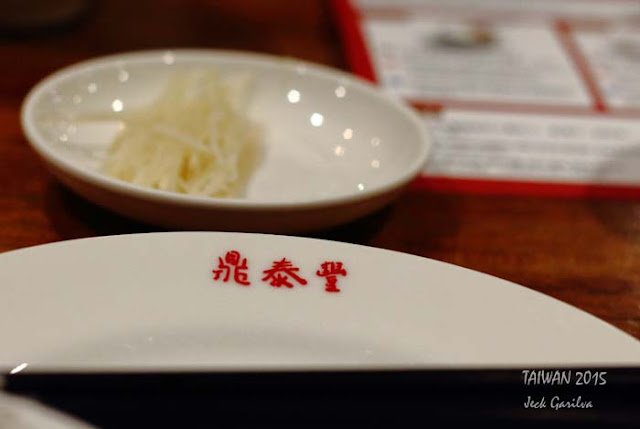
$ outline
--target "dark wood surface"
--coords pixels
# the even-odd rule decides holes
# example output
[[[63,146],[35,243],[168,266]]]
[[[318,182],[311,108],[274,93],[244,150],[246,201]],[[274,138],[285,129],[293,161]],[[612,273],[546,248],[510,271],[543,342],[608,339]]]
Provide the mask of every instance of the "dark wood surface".
[[[158,228],[128,220],[97,207],[66,190],[48,173],[24,139],[19,123],[19,107],[28,90],[42,78],[59,68],[94,56],[138,49],[184,47],[210,47],[257,51],[292,56],[345,69],[346,63],[336,26],[327,2],[306,0],[238,0],[218,1],[196,0],[97,1],[73,22],[62,26],[26,31],[6,28],[0,36],[0,252],[61,240],[102,235],[154,231]],[[311,235],[315,237],[358,243],[415,254],[448,262],[504,278],[550,295],[587,311],[640,339],[640,201],[485,196],[435,193],[410,188],[390,207],[350,225]]]

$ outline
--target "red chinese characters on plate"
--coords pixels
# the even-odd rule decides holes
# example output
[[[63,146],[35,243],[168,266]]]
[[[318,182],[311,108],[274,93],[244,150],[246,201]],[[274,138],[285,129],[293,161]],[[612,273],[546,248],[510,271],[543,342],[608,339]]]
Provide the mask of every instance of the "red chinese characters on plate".
[[[247,286],[251,285],[248,272],[249,268],[247,259],[238,250],[230,250],[225,253],[224,257],[218,256],[217,266],[212,270],[214,282],[235,283],[241,286]],[[272,262],[270,267],[262,271],[262,282],[266,283],[275,288],[287,288],[291,289],[296,285],[306,286],[308,282],[302,273],[300,268],[284,256],[283,258]],[[347,277],[347,271],[341,261],[324,261],[315,272],[317,276],[323,278],[326,292],[334,293],[342,291],[338,288],[339,277]]]
[[[233,281],[239,285],[248,286],[251,284],[248,278],[247,271],[248,267],[246,258],[242,258],[241,254],[237,250],[227,251],[223,260],[220,256],[218,259],[218,267],[212,271],[214,275],[213,280],[216,281],[220,280],[224,282],[228,282],[233,274]]]
[[[343,263],[338,261],[327,261],[321,264],[321,270],[316,271],[316,275],[325,278],[325,292],[341,292],[337,285],[338,280],[338,276],[346,277],[347,271],[343,268]]]
[[[299,268],[294,266],[291,261],[287,260],[286,258],[282,258],[281,260],[273,262],[271,268],[263,271],[265,275],[262,279],[262,281],[269,282],[270,286],[277,287],[285,286],[289,288],[293,288],[292,280],[301,285],[306,285],[308,281],[298,275]]]

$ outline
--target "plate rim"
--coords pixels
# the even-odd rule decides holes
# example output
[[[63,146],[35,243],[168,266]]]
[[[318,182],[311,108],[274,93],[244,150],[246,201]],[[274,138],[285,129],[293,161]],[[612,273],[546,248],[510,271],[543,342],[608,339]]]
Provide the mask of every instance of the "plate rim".
[[[485,284],[491,286],[498,282],[517,294],[519,300],[533,298],[536,302],[534,308],[544,308],[548,302],[551,312],[570,316],[573,328],[588,327],[596,328],[597,338],[610,338],[613,350],[624,351],[620,359],[615,359],[611,362],[588,356],[583,360],[572,362],[567,358],[550,358],[549,367],[558,368],[563,366],[590,365],[613,365],[617,366],[636,365],[640,360],[640,340],[627,332],[587,311],[559,299],[518,283],[479,271],[435,259],[404,252],[365,245],[310,237],[302,237],[263,233],[203,231],[171,231],[87,237],[41,244],[13,250],[0,254],[0,264],[7,257],[19,257],[31,251],[47,248],[54,252],[56,247],[65,246],[71,249],[88,242],[107,247],[122,246],[128,241],[152,236],[162,241],[164,237],[174,236],[171,240],[187,242],[195,238],[194,245],[200,245],[203,236],[212,237],[208,242],[217,243],[216,237],[224,237],[223,241],[233,241],[233,237],[242,236],[247,238],[247,243],[253,243],[265,238],[290,242],[294,247],[303,246],[307,242],[313,242],[320,247],[340,247],[346,251],[355,250],[354,254],[369,257],[364,253],[383,255],[394,255],[403,259],[408,263],[412,260],[448,270],[457,278],[462,273],[487,280]],[[364,368],[472,368],[476,367],[491,368],[523,368],[523,363],[519,361],[513,363],[503,362],[496,356],[496,363],[485,363],[486,356],[478,360],[459,362],[455,359],[449,362],[426,362],[414,363],[400,362],[366,363],[360,364],[335,362],[326,364],[295,364],[283,366],[266,363],[260,366],[248,365],[213,364],[212,368],[221,369],[289,368],[306,368],[327,369],[363,367]],[[148,363],[143,365],[137,364],[94,363],[80,366],[79,370],[88,370],[109,371],[114,370],[135,371],[147,368],[165,370],[175,369],[186,370],[199,368],[188,364],[184,365],[179,363],[165,364]],[[38,367],[45,371],[61,368],[72,370],[67,364],[39,363]],[[524,367],[544,367],[546,364],[532,363]],[[551,325],[543,325],[541,333],[549,331]],[[582,348],[587,340],[583,339],[578,341],[577,345]],[[566,349],[560,353],[568,356],[570,352]],[[256,249],[268,249],[259,245]],[[529,325],[534,322],[530,321],[525,324]]]
[[[309,241],[332,246],[337,246],[345,248],[357,248],[369,252],[394,254],[404,258],[412,258],[418,261],[424,261],[437,265],[445,266],[451,269],[497,281],[504,282],[522,292],[558,303],[582,314],[624,335],[640,344],[640,340],[618,327],[577,306],[517,282],[484,272],[476,270],[449,262],[392,249],[382,248],[364,244],[311,237],[259,232],[206,231],[161,231],[155,232],[124,233],[89,237],[82,237],[39,244],[6,251],[0,253],[0,261],[6,257],[38,249],[62,246],[72,246],[79,242],[100,241],[111,241],[135,239],[139,237],[152,236],[198,236],[202,235],[219,236],[226,236],[230,237],[235,235],[264,237],[296,241]]]

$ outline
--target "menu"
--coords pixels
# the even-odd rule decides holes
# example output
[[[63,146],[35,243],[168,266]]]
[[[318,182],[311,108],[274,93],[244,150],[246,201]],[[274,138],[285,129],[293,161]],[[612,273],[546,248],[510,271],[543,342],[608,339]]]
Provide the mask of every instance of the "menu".
[[[640,1],[545,0],[335,0],[334,6],[351,66],[356,73],[381,85],[389,94],[407,101],[420,111],[434,142],[433,154],[418,183],[422,186],[446,190],[499,193],[616,197],[640,197],[640,78]]]

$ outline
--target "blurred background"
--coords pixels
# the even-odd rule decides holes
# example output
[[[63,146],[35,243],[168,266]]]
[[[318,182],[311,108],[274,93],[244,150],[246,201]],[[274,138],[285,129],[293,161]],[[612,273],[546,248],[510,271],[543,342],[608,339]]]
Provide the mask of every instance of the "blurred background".
[[[225,0],[3,0],[0,18],[0,252],[72,238],[159,230],[153,226],[128,220],[95,206],[68,191],[50,176],[25,140],[20,125],[20,106],[28,91],[43,78],[62,67],[97,56],[142,49],[211,48],[255,51],[303,59],[353,72],[380,84],[390,95],[403,98],[419,110],[435,140],[434,161],[393,206],[351,224],[328,231],[312,232],[310,236],[387,248],[445,261],[505,278],[573,304],[640,338],[640,169],[637,161],[640,150],[640,88],[636,71],[640,71],[638,26],[640,6],[636,1],[517,1],[419,1]],[[545,137],[512,137],[536,129]]]

